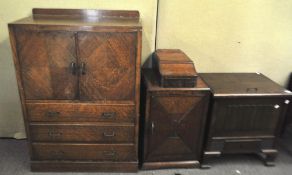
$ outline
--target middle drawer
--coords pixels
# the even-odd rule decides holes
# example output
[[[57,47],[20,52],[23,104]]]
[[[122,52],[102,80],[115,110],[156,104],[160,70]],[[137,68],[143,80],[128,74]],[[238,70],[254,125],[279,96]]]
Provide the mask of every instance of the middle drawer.
[[[63,124],[65,123],[49,123],[51,124],[30,123],[30,129],[31,141],[36,142],[84,142],[107,143],[134,143],[134,138],[135,129],[134,125],[112,125],[85,123],[79,124],[69,123]]]

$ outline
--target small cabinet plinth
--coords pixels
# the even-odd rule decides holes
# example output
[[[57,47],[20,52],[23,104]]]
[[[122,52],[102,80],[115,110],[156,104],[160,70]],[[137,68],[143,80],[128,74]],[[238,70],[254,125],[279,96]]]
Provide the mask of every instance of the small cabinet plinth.
[[[202,80],[198,77],[197,86],[192,88],[164,88],[159,86],[159,80],[150,68],[143,70],[142,96],[141,96],[143,105],[141,111],[141,142],[140,158],[143,169],[177,168],[192,168],[199,167],[201,158],[203,137],[210,93],[210,90]]]
[[[265,165],[270,166],[274,165],[274,160],[277,154],[277,151],[275,147],[275,142],[281,130],[283,124],[284,116],[291,98],[292,94],[270,79],[259,73],[205,73],[200,75],[203,79],[210,87],[212,91],[212,96],[210,114],[208,120],[208,127],[207,136],[204,154],[204,164],[207,164],[207,159],[216,156],[223,154],[254,153],[260,156],[264,161]]]

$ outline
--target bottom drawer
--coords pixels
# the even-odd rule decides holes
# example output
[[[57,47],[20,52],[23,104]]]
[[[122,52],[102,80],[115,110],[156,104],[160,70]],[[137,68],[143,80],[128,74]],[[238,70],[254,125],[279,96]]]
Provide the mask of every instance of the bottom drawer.
[[[32,160],[85,160],[108,161],[133,161],[137,160],[136,155],[135,149],[134,145],[130,144],[111,145],[107,144],[65,144],[43,143],[32,143]]]
[[[261,144],[261,140],[259,139],[256,139],[252,140],[226,140],[224,144],[223,153],[252,153],[259,152],[260,150]]]

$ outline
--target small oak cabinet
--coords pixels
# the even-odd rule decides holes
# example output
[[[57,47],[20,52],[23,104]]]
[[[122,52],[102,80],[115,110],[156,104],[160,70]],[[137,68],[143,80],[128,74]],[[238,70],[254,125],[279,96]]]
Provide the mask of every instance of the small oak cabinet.
[[[31,155],[31,167],[33,171],[137,171],[138,165],[138,127],[139,117],[141,34],[142,29],[138,11],[85,10],[77,9],[33,9],[33,15],[9,24],[9,30],[23,112]]]
[[[158,76],[150,69],[143,70],[142,93],[141,97],[142,99],[141,120],[141,145],[140,158],[142,165],[142,169],[173,168],[191,168],[198,167],[201,159],[202,145],[209,100],[210,90],[202,80],[198,78],[196,87],[182,88],[164,88],[159,86]]]
[[[259,155],[264,161],[266,165],[272,165],[277,154],[277,150],[275,146],[275,142],[280,132],[283,125],[284,117],[287,107],[291,100],[292,94],[265,76],[259,73],[202,73],[200,75],[203,79],[210,87],[212,91],[211,109],[210,109],[207,128],[208,128],[204,153],[205,165],[207,159],[214,156],[219,156],[223,154],[253,153]]]

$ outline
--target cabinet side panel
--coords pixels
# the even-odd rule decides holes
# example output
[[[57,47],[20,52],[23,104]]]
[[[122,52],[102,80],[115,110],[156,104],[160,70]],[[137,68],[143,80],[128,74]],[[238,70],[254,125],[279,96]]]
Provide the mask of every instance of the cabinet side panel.
[[[26,134],[29,146],[29,153],[31,156],[32,152],[32,148],[30,142],[30,134],[28,122],[26,106],[25,105],[25,98],[22,81],[21,78],[21,74],[20,67],[17,50],[17,45],[15,35],[14,27],[11,25],[8,26],[9,32],[10,42],[12,51],[14,64],[15,68],[16,78],[18,86],[18,90],[20,98],[22,111],[26,132]]]

